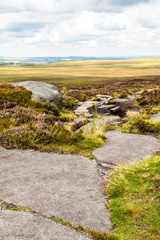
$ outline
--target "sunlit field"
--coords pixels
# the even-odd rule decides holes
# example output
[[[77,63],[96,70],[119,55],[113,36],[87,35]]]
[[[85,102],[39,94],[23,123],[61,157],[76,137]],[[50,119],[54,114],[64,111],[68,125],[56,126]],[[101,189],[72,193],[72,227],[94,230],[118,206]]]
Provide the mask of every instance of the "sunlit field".
[[[9,82],[24,81],[29,80],[42,81],[52,83],[57,85],[78,84],[89,83],[93,83],[99,81],[106,81],[111,80],[114,82],[118,79],[125,80],[133,78],[136,79],[140,77],[144,79],[152,78],[152,80],[155,80],[151,77],[160,76],[160,58],[147,58],[143,59],[117,60],[94,60],[74,61],[61,63],[45,64],[41,65],[21,66],[0,66],[0,83]]]

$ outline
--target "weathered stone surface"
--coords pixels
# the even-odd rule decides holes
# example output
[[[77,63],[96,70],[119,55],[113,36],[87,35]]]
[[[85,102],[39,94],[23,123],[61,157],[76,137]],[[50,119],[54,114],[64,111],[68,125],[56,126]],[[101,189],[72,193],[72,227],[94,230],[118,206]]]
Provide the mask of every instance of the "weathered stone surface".
[[[154,122],[155,121],[160,121],[160,113],[156,113],[158,114],[155,114],[149,119]]]
[[[116,112],[120,111],[120,107],[118,106],[113,108],[109,110],[112,112],[110,113],[118,113]]]
[[[80,90],[76,89],[71,89],[65,94],[74,93],[80,93]]]
[[[24,82],[21,82],[12,84],[15,85],[22,86],[31,91],[32,91],[32,99],[37,101],[50,103],[54,103],[59,108],[63,107],[62,106],[62,97],[60,92],[58,88],[53,85],[46,83],[34,81],[28,81]]]
[[[103,116],[105,117],[102,116],[101,120],[103,123],[104,125],[104,123],[113,124],[117,124],[121,122],[121,118],[118,116]]]
[[[85,102],[83,104],[75,110],[75,114],[78,115],[85,115],[86,117],[91,116],[91,113],[92,115],[94,111],[93,109],[102,104],[101,103],[100,101],[95,101],[89,100]]]
[[[116,106],[112,104],[108,105],[103,104],[97,107],[97,112],[100,113],[104,114],[105,113],[110,113],[110,109],[115,107]]]
[[[105,98],[109,99],[113,97],[109,95],[105,95],[99,94],[95,96],[98,98]]]
[[[130,116],[125,118],[126,121],[129,121],[131,118],[139,116],[140,112],[136,112],[136,110],[134,114]]]
[[[0,240],[61,240],[59,239],[68,240],[89,240],[90,238],[84,236],[73,230],[41,216],[35,215],[30,213],[22,212],[18,212],[5,210],[1,210],[3,211],[0,211]]]
[[[110,231],[111,224],[105,209],[105,201],[101,192],[101,182],[97,171],[97,167],[95,162],[81,156],[65,155],[38,152],[30,150],[25,151],[19,150],[5,150],[1,148],[0,151],[0,176],[1,196],[0,198],[7,202],[12,203],[16,205],[25,206],[43,215],[50,216],[55,216],[76,225],[80,225],[87,228],[95,229],[105,231]]]
[[[124,99],[118,98],[116,99],[116,103],[125,103],[126,102],[127,104],[130,99],[126,98],[128,99]]]
[[[93,126],[95,130],[99,130],[98,129],[103,127],[106,124],[117,124],[121,123],[121,118],[118,116],[102,116],[99,118],[92,119],[92,122],[89,123],[81,127],[80,129],[86,132],[90,132],[92,130]]]
[[[130,99],[116,99],[116,106],[120,108],[120,109],[117,114],[121,117],[125,117],[126,115],[126,113],[128,110],[133,111],[139,111],[139,107],[135,106],[134,104],[134,100]]]
[[[118,131],[111,131],[106,133],[107,140],[107,144],[106,144],[102,147],[93,151],[94,156],[96,157],[97,161],[101,163],[105,163],[113,165],[120,164],[128,164],[132,162],[133,160],[142,159],[155,153],[159,150],[160,150],[160,141],[157,139],[151,136],[134,134],[130,134],[122,133]]]

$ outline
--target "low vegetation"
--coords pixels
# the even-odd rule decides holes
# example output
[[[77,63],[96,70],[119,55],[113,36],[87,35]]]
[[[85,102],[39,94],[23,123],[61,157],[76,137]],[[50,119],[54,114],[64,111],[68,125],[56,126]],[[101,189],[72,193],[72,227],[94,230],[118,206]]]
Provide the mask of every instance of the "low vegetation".
[[[135,102],[141,110],[139,114],[133,111],[127,113],[128,120],[124,119],[122,125],[115,127],[123,132],[139,134],[150,134],[160,138],[160,121],[151,122],[150,118],[152,114],[160,112],[160,92],[158,87],[160,83],[160,76],[159,59],[152,60],[147,59],[143,60],[111,61],[79,61],[63,63],[29,66],[1,66],[0,69],[0,89],[0,146],[9,149],[32,149],[44,151],[50,151],[68,154],[80,154],[89,157],[90,159],[94,158],[91,151],[103,145],[107,140],[104,134],[105,130],[112,130],[114,126],[107,125],[103,126],[99,125],[93,120],[89,129],[77,130],[82,124],[81,122],[74,125],[69,125],[76,117],[73,112],[79,101],[84,101],[90,98],[95,98],[96,94],[105,94],[113,96],[112,103],[117,97],[124,98],[140,90],[140,92]],[[104,240],[142,240],[147,239],[154,240],[158,240],[160,235],[160,172],[160,154],[147,159],[139,163],[134,164],[128,167],[124,166],[119,166],[114,169],[106,183],[106,195],[108,199],[111,216],[115,229],[115,234],[110,234],[102,233],[71,224],[55,217],[49,218],[85,234],[95,239]],[[59,87],[63,94],[63,109],[59,110],[54,104],[50,104],[37,102],[31,100],[31,92],[21,87],[15,87],[5,82],[16,82],[24,80],[44,81],[55,85]],[[0,206],[9,210],[22,211],[31,211],[27,208],[13,205],[7,205],[2,201],[0,201]],[[149,88],[154,89],[148,91]],[[69,92],[70,89],[74,90]]]
[[[123,122],[122,127],[118,126],[117,129],[127,133],[147,134],[151,134],[157,137],[159,136],[160,132],[160,120],[152,121],[150,119],[153,114],[158,113],[160,112],[160,89],[152,89],[150,90],[146,90],[139,94],[137,98],[135,103],[140,107],[140,113],[131,111],[128,111],[126,115],[129,119],[124,119]]]
[[[68,122],[73,120],[76,116],[71,112],[64,109],[60,112],[54,104],[50,104],[31,101],[31,92],[23,88],[15,87],[6,84],[0,86],[0,93],[1,99],[0,110],[1,108],[0,117],[0,145],[8,149],[38,149],[44,151],[55,151],[63,153],[74,153],[81,154],[88,157],[93,158],[92,151],[96,148],[102,145],[106,140],[104,136],[103,132],[95,131],[90,135],[82,131],[77,132],[73,131],[68,126]],[[21,98],[26,99],[23,102]]]
[[[11,204],[13,203],[8,203],[2,200],[0,200],[0,208],[4,210],[17,211],[32,212],[32,210],[30,208],[26,207],[23,206],[23,207],[19,205]]]
[[[160,121],[157,121],[153,122],[150,120],[151,114],[150,114],[143,112],[136,116],[131,117],[129,120],[129,121],[124,120],[124,122],[122,126],[118,126],[117,129],[122,131],[123,132],[127,133],[146,134],[155,134],[155,136],[158,136],[160,133]]]
[[[110,177],[107,181],[106,194],[109,201],[109,209],[111,209],[111,218],[115,227],[115,232],[119,237],[120,239],[127,240],[136,240],[134,239],[142,240],[146,239],[153,240],[158,240],[160,236],[160,155],[156,155],[156,156],[145,159],[145,160],[130,166],[119,166],[111,173]]]

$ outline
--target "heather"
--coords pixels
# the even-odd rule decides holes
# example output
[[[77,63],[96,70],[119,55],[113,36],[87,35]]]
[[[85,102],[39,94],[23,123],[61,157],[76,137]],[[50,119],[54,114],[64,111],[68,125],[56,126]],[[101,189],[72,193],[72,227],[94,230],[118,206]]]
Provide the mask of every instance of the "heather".
[[[105,141],[103,134],[94,133],[94,136],[89,136],[82,131],[74,131],[82,125],[70,127],[69,123],[75,119],[76,117],[72,111],[67,110],[67,107],[60,110],[52,103],[44,103],[33,101],[31,99],[31,95],[29,91],[21,87],[14,87],[8,84],[0,85],[0,94],[6,97],[1,98],[0,105],[0,145],[7,149],[33,149],[37,150],[58,152],[65,153],[79,153],[88,157],[92,157],[91,151],[103,144]],[[20,98],[22,96],[26,96],[25,101],[21,101]]]

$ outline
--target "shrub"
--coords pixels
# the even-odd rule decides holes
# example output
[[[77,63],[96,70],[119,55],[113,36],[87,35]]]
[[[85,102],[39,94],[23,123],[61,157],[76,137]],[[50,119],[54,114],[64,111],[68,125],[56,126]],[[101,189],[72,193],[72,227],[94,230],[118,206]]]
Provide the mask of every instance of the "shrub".
[[[79,101],[77,99],[70,97],[65,96],[63,99],[62,103],[64,108],[67,109],[74,109],[77,105],[77,104]]]
[[[6,149],[17,148],[23,149],[34,148],[34,149],[39,148],[38,144],[47,144],[52,142],[52,139],[50,134],[49,131],[43,129],[37,128],[30,128],[22,127],[19,127],[15,128],[6,130],[2,133],[0,133],[0,140],[1,146],[5,147]]]
[[[29,103],[29,107],[33,108],[37,110],[39,111],[37,112],[42,112],[48,114],[52,114],[56,116],[59,116],[59,110],[55,104],[51,103],[44,103],[36,101],[30,101]]]
[[[52,140],[54,143],[63,144],[72,144],[74,139],[73,140],[72,135],[70,131],[64,128],[64,126],[60,123],[58,124],[57,125],[52,127],[50,131],[51,132]]]
[[[1,104],[6,103],[6,102],[15,103],[19,105],[24,106],[28,104],[30,102],[31,98],[32,92],[23,88],[15,88],[11,85],[0,85],[0,96]]]
[[[147,105],[151,106],[156,105],[160,103],[160,89],[154,89],[156,90],[148,91],[150,90],[146,91],[146,89],[139,97],[138,95],[137,101],[140,106],[149,106]]]
[[[121,129],[122,132],[139,133],[160,133],[160,121],[157,121],[153,122],[149,120],[150,116],[150,115],[143,113],[138,116],[130,118],[130,120],[126,123],[124,123]]]

